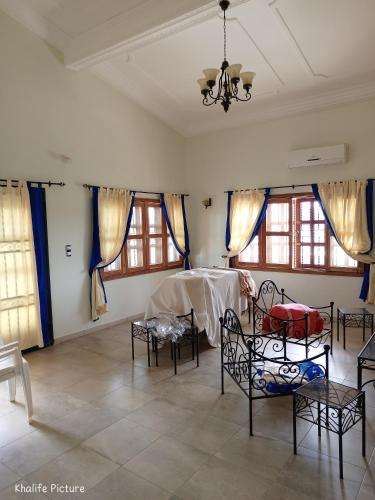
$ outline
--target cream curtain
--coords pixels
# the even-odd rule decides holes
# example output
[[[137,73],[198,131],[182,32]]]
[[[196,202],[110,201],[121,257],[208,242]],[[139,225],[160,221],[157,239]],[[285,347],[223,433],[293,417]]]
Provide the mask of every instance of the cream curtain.
[[[371,264],[370,275],[370,285],[367,300],[368,303],[375,303],[375,268],[374,270],[375,258],[374,251],[369,254],[365,254],[371,249],[371,242],[368,230],[366,199],[367,180],[351,180],[350,181],[321,183],[318,186],[319,194],[324,210],[334,232],[337,240],[340,245],[347,254],[354,259],[362,263]]]
[[[235,257],[245,249],[253,233],[265,202],[265,195],[264,191],[254,190],[250,190],[235,192],[231,195],[230,215],[229,213],[230,233],[230,241],[228,246],[229,250],[227,257]]]
[[[0,335],[5,344],[15,341],[19,342],[21,349],[25,349],[36,346],[43,346],[41,327],[37,275],[29,194],[26,182],[21,182],[14,188],[9,180],[6,187],[0,187]]]
[[[125,237],[126,230],[129,214],[132,204],[132,193],[123,189],[116,189],[100,188],[98,194],[98,217],[100,246],[100,250],[102,261],[97,265],[92,274],[91,293],[92,319],[95,320],[108,311],[104,289],[98,268],[103,268],[115,260],[121,251]]]
[[[179,248],[181,254],[185,254],[186,250],[185,245],[185,238],[184,219],[182,207],[182,200],[180,194],[174,194],[164,193],[164,200],[170,222],[175,240]]]

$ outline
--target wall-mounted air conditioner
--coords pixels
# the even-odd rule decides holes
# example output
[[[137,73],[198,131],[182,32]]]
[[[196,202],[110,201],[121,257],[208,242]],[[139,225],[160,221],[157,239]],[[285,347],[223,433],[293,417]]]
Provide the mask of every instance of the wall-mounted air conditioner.
[[[295,150],[288,153],[288,168],[294,168],[307,167],[327,165],[345,163],[347,158],[347,148],[345,144],[341,144],[333,146],[312,148]]]

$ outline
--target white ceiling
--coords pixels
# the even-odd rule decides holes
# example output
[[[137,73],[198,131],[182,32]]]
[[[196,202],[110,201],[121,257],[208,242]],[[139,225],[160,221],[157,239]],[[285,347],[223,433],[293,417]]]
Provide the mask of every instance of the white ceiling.
[[[102,78],[119,89],[180,132],[188,136],[213,130],[364,99],[375,97],[375,38],[372,33],[375,20],[375,0],[233,0],[228,15],[228,58],[231,63],[242,63],[245,70],[256,71],[252,100],[248,103],[234,103],[226,115],[220,105],[204,108],[196,80],[204,67],[220,67],[223,57],[222,22],[216,0],[97,0],[0,0],[0,7],[64,52],[67,66],[76,69],[89,68]]]

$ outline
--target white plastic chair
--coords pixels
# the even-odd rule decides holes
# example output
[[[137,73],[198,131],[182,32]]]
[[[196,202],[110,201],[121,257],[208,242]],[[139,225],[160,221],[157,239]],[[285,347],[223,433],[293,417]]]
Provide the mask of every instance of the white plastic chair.
[[[29,367],[28,362],[23,357],[18,342],[13,342],[0,347],[0,382],[8,381],[9,390],[9,400],[14,403],[16,395],[16,376],[21,375],[25,398],[25,405],[29,424],[31,423],[33,412],[33,408],[31,387]]]

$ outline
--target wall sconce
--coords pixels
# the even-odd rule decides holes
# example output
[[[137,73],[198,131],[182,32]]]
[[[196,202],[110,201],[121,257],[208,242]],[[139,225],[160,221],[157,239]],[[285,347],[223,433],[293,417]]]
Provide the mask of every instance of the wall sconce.
[[[206,209],[211,206],[212,206],[212,198],[210,197],[211,198],[204,199],[202,202],[202,204],[205,208]]]

